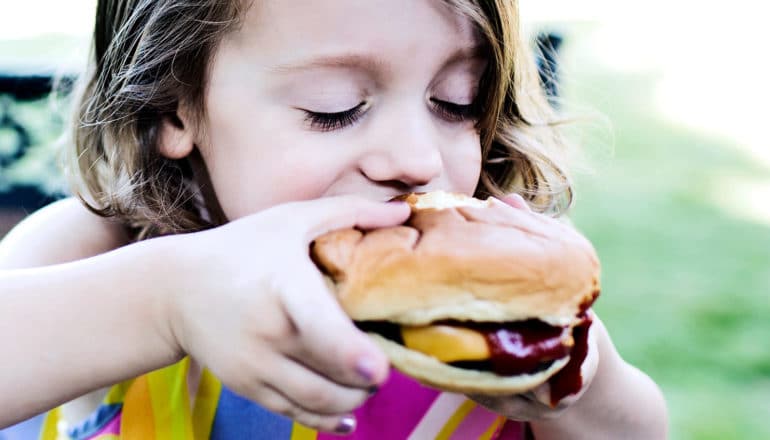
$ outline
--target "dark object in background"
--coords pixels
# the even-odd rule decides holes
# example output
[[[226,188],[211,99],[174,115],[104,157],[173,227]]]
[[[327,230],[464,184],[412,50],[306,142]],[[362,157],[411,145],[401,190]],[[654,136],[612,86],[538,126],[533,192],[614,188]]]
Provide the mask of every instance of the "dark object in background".
[[[37,100],[46,96],[51,92],[54,84],[54,75],[50,74],[21,74],[7,71],[5,72],[0,72],[0,94],[7,94],[13,97],[14,100],[23,101]],[[65,77],[62,81],[66,84],[72,84],[73,78],[69,77]]]
[[[56,200],[58,196],[50,193],[33,184],[22,185],[9,181],[5,171],[15,164],[20,162],[35,144],[37,136],[14,115],[13,103],[40,100],[49,95],[54,87],[66,94],[72,87],[74,80],[72,76],[60,78],[58,84],[54,84],[54,74],[26,74],[9,71],[0,71],[0,135],[0,170],[0,239],[14,225],[26,215]]]
[[[23,158],[35,142],[35,136],[13,115],[11,103],[16,102],[32,101],[42,99],[49,95],[54,87],[62,93],[68,93],[72,88],[75,78],[71,76],[60,77],[56,85],[54,74],[25,74],[8,71],[0,71],[0,131],[7,132],[3,139],[9,144],[0,146],[0,209],[31,212],[53,201],[56,197],[32,185],[19,186],[3,180],[3,171]],[[0,224],[0,238],[4,231]]]
[[[535,41],[536,47],[535,53],[537,66],[541,83],[543,86],[550,104],[556,109],[558,109],[559,87],[559,61],[558,63],[559,50],[563,43],[563,37],[557,33],[552,32],[550,33],[542,33],[537,36]]]
[[[0,147],[0,172],[14,162],[22,158],[25,152],[32,144],[30,135],[24,127],[11,116],[10,107],[10,99],[6,97],[0,97],[0,130],[8,130],[15,135],[10,148],[6,146],[4,148]],[[0,183],[2,183],[2,174],[0,174]]]
[[[47,73],[24,73],[0,70],[0,130],[12,131],[13,136],[7,136],[11,141],[11,145],[0,149],[0,239],[15,221],[26,215],[59,198],[35,186],[25,186],[13,185],[3,181],[3,170],[23,158],[35,141],[35,134],[31,132],[13,116],[10,103],[14,101],[31,101],[41,99],[47,96],[55,86],[60,93],[69,93],[75,80],[74,76],[59,77],[59,83],[55,85],[55,75]],[[540,33],[534,40],[536,61],[541,83],[552,106],[558,108],[559,87],[558,68],[558,52],[563,42],[563,37],[556,32]]]

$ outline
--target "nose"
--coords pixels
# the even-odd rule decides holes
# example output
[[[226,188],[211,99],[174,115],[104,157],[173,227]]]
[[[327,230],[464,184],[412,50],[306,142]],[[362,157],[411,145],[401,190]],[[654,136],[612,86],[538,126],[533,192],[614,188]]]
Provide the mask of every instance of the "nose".
[[[369,149],[361,159],[359,165],[360,170],[369,180],[382,184],[403,187],[416,187],[426,185],[441,175],[444,166],[442,156],[440,142],[434,128],[429,121],[421,121],[417,118],[405,118],[401,117],[400,123],[391,125],[390,130],[383,130],[374,147]]]

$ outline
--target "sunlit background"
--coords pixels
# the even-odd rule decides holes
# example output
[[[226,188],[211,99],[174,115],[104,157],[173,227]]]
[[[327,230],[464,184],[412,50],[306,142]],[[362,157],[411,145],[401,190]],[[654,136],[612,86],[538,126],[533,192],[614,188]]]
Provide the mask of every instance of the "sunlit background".
[[[769,18],[758,1],[705,2],[696,0],[628,2],[601,0],[521,0],[522,19],[531,33],[547,31],[563,36],[559,74],[564,115],[579,117],[574,132],[586,155],[575,171],[577,197],[571,216],[596,245],[603,263],[603,293],[596,306],[623,356],[657,380],[666,395],[672,419],[672,439],[770,439],[770,143],[767,138],[770,101]],[[4,1],[0,7],[0,74],[36,72],[75,73],[85,58],[95,1]],[[8,112],[33,130],[33,147],[20,163],[0,167],[0,196],[13,185],[40,185],[51,190],[58,185],[54,141],[64,122],[45,99],[22,103],[0,97],[0,116]],[[0,202],[0,233],[25,212]],[[14,139],[7,128],[0,128],[0,157]]]

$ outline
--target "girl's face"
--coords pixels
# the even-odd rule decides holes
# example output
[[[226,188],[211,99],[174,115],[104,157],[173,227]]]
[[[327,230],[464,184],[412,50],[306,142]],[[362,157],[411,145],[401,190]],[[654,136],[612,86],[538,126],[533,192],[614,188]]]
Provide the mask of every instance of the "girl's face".
[[[241,27],[224,40],[211,64],[201,139],[195,139],[206,162],[219,201],[227,217],[233,220],[279,203],[345,194],[356,194],[383,201],[403,192],[441,189],[472,194],[480,174],[480,138],[474,127],[474,100],[485,65],[480,40],[468,19],[457,15],[439,0],[258,0],[246,14]]]

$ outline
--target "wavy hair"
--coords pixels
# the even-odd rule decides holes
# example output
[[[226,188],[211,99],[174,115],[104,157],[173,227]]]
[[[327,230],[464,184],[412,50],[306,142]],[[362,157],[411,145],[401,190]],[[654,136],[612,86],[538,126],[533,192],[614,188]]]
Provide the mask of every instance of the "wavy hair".
[[[194,122],[202,120],[208,67],[221,39],[238,27],[246,7],[238,0],[98,0],[91,64],[80,81],[74,114],[72,144],[65,152],[72,189],[92,211],[102,216],[115,218],[130,227],[137,238],[205,229],[226,222],[207,181],[208,177],[197,151],[184,160],[170,160],[161,155],[158,148],[159,130],[164,117],[174,121],[180,101],[192,109]],[[560,129],[560,122],[545,98],[531,49],[521,36],[517,0],[443,0],[473,22],[487,44],[490,60],[480,83],[479,102],[482,111],[477,126],[481,136],[482,170],[476,193],[481,196],[519,192],[539,212],[560,213],[571,203],[572,191],[565,167],[567,143]]]

